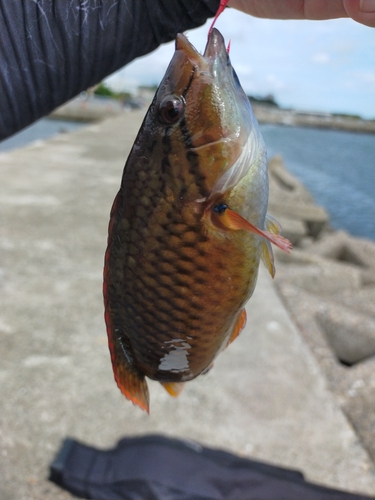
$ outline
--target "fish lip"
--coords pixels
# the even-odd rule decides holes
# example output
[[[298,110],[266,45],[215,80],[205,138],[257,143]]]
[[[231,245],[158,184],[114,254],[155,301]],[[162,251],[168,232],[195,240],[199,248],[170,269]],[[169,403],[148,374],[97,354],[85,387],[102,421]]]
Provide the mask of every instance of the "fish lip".
[[[220,32],[215,28],[213,28],[205,48],[204,54],[202,56],[189,41],[187,37],[182,33],[178,33],[176,37],[176,41],[175,45],[176,51],[182,51],[185,55],[195,66],[200,67],[203,71],[206,70],[206,72],[211,65],[212,67],[217,63],[226,66],[228,62],[228,56],[224,39]]]
[[[176,37],[175,47],[176,51],[180,50],[184,53],[187,58],[193,63],[200,66],[204,60],[204,59],[195,48],[189,41],[187,37],[182,33],[178,33]]]
[[[226,48],[224,39],[221,33],[214,27],[210,35],[204,52],[203,57],[207,59],[222,59],[225,64],[228,60],[228,56]]]

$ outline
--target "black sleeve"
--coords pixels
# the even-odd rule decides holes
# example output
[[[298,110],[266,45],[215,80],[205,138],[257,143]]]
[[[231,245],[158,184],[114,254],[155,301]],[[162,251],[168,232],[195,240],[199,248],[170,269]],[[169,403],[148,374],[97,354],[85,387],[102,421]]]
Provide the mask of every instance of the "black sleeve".
[[[150,52],[163,43],[174,39],[177,33],[200,26],[210,17],[214,16],[220,0],[4,0],[0,0],[0,140],[4,139],[43,116],[136,58]]]

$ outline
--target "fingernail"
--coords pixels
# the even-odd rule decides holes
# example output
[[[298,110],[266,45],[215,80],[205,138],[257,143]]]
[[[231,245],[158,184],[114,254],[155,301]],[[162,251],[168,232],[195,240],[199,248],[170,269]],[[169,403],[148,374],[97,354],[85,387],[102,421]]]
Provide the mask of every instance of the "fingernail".
[[[360,11],[364,13],[371,13],[375,12],[375,0],[360,0]]]

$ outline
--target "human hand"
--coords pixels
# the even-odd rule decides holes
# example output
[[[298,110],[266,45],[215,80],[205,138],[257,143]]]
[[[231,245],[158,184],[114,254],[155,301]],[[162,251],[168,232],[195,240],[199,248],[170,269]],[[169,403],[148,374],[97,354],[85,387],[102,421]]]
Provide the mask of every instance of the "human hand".
[[[360,23],[370,27],[375,27],[375,0],[269,0],[229,0],[228,6],[242,11],[256,17],[276,19],[297,19],[324,20],[338,18],[349,17]]]

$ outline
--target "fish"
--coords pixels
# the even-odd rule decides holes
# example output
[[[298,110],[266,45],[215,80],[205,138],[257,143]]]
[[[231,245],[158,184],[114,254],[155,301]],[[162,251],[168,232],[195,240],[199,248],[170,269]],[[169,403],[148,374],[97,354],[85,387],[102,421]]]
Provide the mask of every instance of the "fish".
[[[177,396],[185,383],[208,371],[213,365],[214,360],[239,334],[246,322],[245,305],[255,289],[260,259],[264,262],[273,277],[275,270],[271,242],[287,252],[292,248],[290,242],[281,236],[278,222],[267,214],[268,184],[266,149],[248,99],[231,64],[223,36],[214,27],[210,32],[204,54],[200,54],[183,34],[177,34],[174,54],[141,126],[124,168],[120,189],[111,209],[104,269],[104,305],[109,347],[115,380],[122,393],[133,403],[149,413],[149,396],[147,378],[159,381],[172,396]]]

